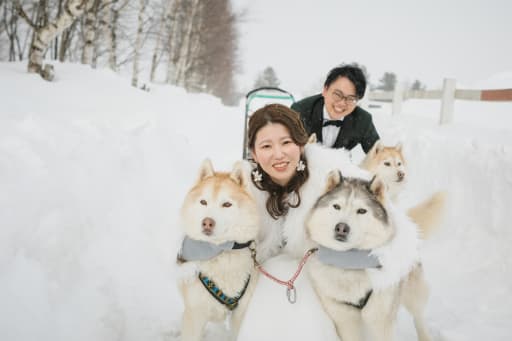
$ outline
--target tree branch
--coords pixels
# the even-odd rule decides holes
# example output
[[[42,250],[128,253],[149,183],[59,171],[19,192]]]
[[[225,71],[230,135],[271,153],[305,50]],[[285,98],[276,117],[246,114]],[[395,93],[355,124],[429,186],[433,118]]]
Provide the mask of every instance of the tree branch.
[[[19,16],[23,18],[27,23],[30,26],[35,30],[39,28],[38,27],[28,16],[24,10],[22,6],[19,2],[19,0],[15,0],[14,3],[14,5]]]

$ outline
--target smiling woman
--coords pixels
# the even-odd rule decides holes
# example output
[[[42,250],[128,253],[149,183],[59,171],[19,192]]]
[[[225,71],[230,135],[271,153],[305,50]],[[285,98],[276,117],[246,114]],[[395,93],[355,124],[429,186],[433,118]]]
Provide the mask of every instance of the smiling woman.
[[[277,123],[270,123],[259,131],[256,137],[255,145],[252,154],[253,158],[270,177],[272,181],[284,187],[293,176],[300,160],[300,156],[302,148],[293,141],[287,128],[281,124]]]
[[[248,145],[253,159],[257,165],[252,174],[252,180],[256,187],[269,193],[269,197],[267,201],[267,210],[275,219],[287,213],[289,207],[297,207],[300,203],[300,197],[298,191],[308,178],[309,174],[303,154],[308,137],[297,113],[284,105],[276,104],[270,104],[254,112],[249,122],[248,137]],[[295,199],[292,203],[287,199],[292,192]]]

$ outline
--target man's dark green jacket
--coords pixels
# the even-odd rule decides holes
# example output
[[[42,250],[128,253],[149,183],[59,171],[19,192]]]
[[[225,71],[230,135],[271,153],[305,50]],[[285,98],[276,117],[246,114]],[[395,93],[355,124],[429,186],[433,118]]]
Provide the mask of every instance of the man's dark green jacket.
[[[335,143],[331,148],[343,148],[350,150],[360,144],[365,153],[369,151],[376,141],[380,138],[372,121],[371,114],[357,106],[352,113],[343,118],[344,122],[336,139]],[[302,121],[307,131],[308,135],[315,133],[319,141],[322,141],[323,113],[324,101],[322,94],[318,94],[301,100],[293,104],[291,108],[300,113]]]

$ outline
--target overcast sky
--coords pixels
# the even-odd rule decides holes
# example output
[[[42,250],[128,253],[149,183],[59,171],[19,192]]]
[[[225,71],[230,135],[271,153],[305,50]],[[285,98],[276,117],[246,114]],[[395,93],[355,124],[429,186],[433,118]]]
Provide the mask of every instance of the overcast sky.
[[[459,86],[470,86],[497,73],[512,71],[512,0],[471,0],[461,1],[439,0],[419,1],[403,0],[381,1],[360,0],[354,1],[332,0],[233,0],[235,10],[246,9],[246,17],[240,25],[240,58],[242,69],[240,84],[244,89],[251,88],[258,73],[268,66],[272,66],[275,70],[283,88],[299,94],[305,94],[321,86],[327,72],[333,67],[343,62],[357,62],[367,67],[371,83],[378,83],[384,72],[394,72],[400,80],[411,82],[418,79],[430,87],[440,87],[444,77],[456,78]]]

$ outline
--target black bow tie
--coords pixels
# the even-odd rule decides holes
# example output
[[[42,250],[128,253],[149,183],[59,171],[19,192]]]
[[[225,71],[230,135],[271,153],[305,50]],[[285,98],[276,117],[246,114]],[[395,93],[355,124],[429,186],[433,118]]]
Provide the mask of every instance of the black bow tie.
[[[343,121],[341,120],[326,120],[328,121],[324,121],[323,126],[324,127],[331,125],[333,125],[337,127],[341,127],[343,125]]]

